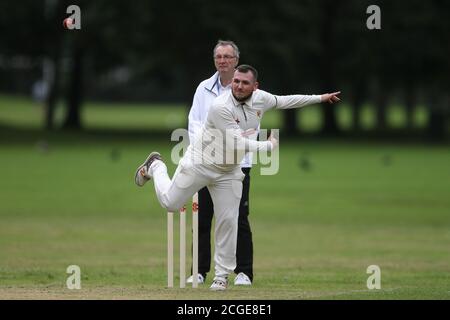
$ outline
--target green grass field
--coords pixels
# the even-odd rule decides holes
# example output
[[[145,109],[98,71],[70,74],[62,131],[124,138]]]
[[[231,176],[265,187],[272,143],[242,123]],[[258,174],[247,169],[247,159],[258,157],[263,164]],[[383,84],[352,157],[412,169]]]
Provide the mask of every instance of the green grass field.
[[[147,130],[151,128],[157,130],[169,130],[186,126],[188,111],[187,107],[179,104],[163,104],[155,105],[132,103],[134,104],[116,103],[88,103],[84,105],[82,113],[83,122],[86,129],[134,129]],[[43,115],[42,104],[23,97],[7,96],[0,94],[0,123],[7,123],[15,127],[37,129],[42,127]],[[321,125],[321,117],[319,108],[307,107],[297,113],[297,120],[304,132],[313,132],[319,130]],[[394,129],[404,128],[406,121],[405,110],[398,105],[391,105],[387,117],[387,125]],[[337,117],[338,125],[344,130],[351,129],[351,108],[343,103],[333,106],[337,111]],[[375,126],[375,112],[373,106],[365,105],[361,111],[361,126],[363,130],[372,130]],[[282,128],[282,112],[268,112],[264,117],[261,127],[274,128]],[[427,112],[425,106],[419,106],[415,110],[413,120],[415,129],[424,129],[428,120]],[[55,119],[56,127],[60,125],[65,114],[64,107],[60,103],[55,110]]]
[[[0,144],[0,299],[450,299],[450,151],[448,146],[433,146],[410,144],[347,142],[343,140],[280,142],[280,170],[276,176],[261,176],[259,164],[253,168],[250,202],[250,216],[253,232],[255,281],[251,288],[230,287],[228,291],[215,293],[208,289],[211,277],[198,289],[166,289],[166,214],[158,205],[151,184],[139,189],[133,183],[134,170],[151,150],[159,150],[167,160],[175,143],[159,137],[141,136],[135,139],[117,134],[113,135],[61,133],[45,134],[39,131],[2,130]],[[0,104],[0,123],[11,123],[20,128],[35,128],[36,118],[30,119],[30,102],[2,97]],[[82,290],[66,289],[66,267],[77,264],[81,269]],[[378,265],[381,269],[381,290],[367,290],[368,265]],[[147,119],[163,128],[168,124],[158,120],[165,110],[161,109]],[[170,127],[186,116],[174,113]],[[121,118],[138,116],[131,111]],[[111,115],[110,123],[121,121]],[[175,166],[169,163],[169,169],[172,174]],[[142,119],[139,127],[147,121]]]

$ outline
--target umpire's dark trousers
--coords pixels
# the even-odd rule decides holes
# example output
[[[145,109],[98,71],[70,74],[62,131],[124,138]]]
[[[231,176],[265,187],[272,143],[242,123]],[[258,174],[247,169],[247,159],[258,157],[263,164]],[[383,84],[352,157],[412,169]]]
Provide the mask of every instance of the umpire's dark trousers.
[[[248,218],[249,214],[250,168],[242,168],[245,177],[243,181],[243,187],[242,196],[239,209],[237,246],[236,251],[236,266],[235,273],[244,272],[253,282],[253,251],[252,234]],[[211,229],[213,214],[213,202],[206,186],[198,192],[199,200],[199,212],[198,218],[199,222],[198,257],[198,272],[204,276],[210,271],[211,259]]]

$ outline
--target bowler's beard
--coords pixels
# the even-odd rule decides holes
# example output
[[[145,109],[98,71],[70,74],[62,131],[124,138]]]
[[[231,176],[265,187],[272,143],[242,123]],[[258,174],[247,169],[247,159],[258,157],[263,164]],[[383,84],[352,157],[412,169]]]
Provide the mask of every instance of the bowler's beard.
[[[236,97],[236,94],[235,96],[234,92],[232,92],[234,98],[239,102],[243,102],[247,100],[252,96],[253,92],[246,96],[241,98]]]

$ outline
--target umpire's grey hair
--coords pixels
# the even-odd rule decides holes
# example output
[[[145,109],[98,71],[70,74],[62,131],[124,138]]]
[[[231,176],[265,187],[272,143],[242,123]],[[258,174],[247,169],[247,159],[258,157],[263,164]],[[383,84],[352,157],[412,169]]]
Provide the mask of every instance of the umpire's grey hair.
[[[218,47],[222,46],[226,46],[228,45],[232,47],[235,53],[235,55],[238,59],[240,54],[240,53],[239,49],[236,44],[232,41],[226,40],[228,41],[222,40],[218,40],[218,41],[215,47],[214,48],[213,53],[213,57],[215,56],[216,50]]]

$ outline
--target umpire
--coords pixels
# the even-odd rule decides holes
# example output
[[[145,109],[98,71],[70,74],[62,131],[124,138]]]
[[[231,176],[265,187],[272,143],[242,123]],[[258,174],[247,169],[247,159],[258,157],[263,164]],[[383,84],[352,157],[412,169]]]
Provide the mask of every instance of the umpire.
[[[213,51],[213,55],[216,72],[212,77],[201,82],[198,86],[195,93],[192,106],[189,115],[188,122],[189,135],[190,141],[194,141],[194,137],[200,130],[207,118],[209,109],[214,99],[220,95],[231,90],[231,82],[234,74],[235,68],[238,64],[239,58],[239,50],[235,43],[231,41],[225,41],[219,40]],[[234,285],[251,285],[253,280],[253,249],[252,234],[248,218],[249,214],[249,206],[250,172],[252,164],[252,154],[248,153],[244,158],[241,164],[242,171],[245,175],[243,182],[243,187],[242,196],[239,209],[238,228],[236,255],[236,269],[234,270],[237,275],[234,280]],[[199,237],[198,242],[199,246],[198,251],[198,283],[204,283],[211,264],[211,238],[210,240],[212,220],[214,211],[211,196],[206,186],[198,192],[199,200]],[[192,275],[186,280],[191,284],[193,280]]]

